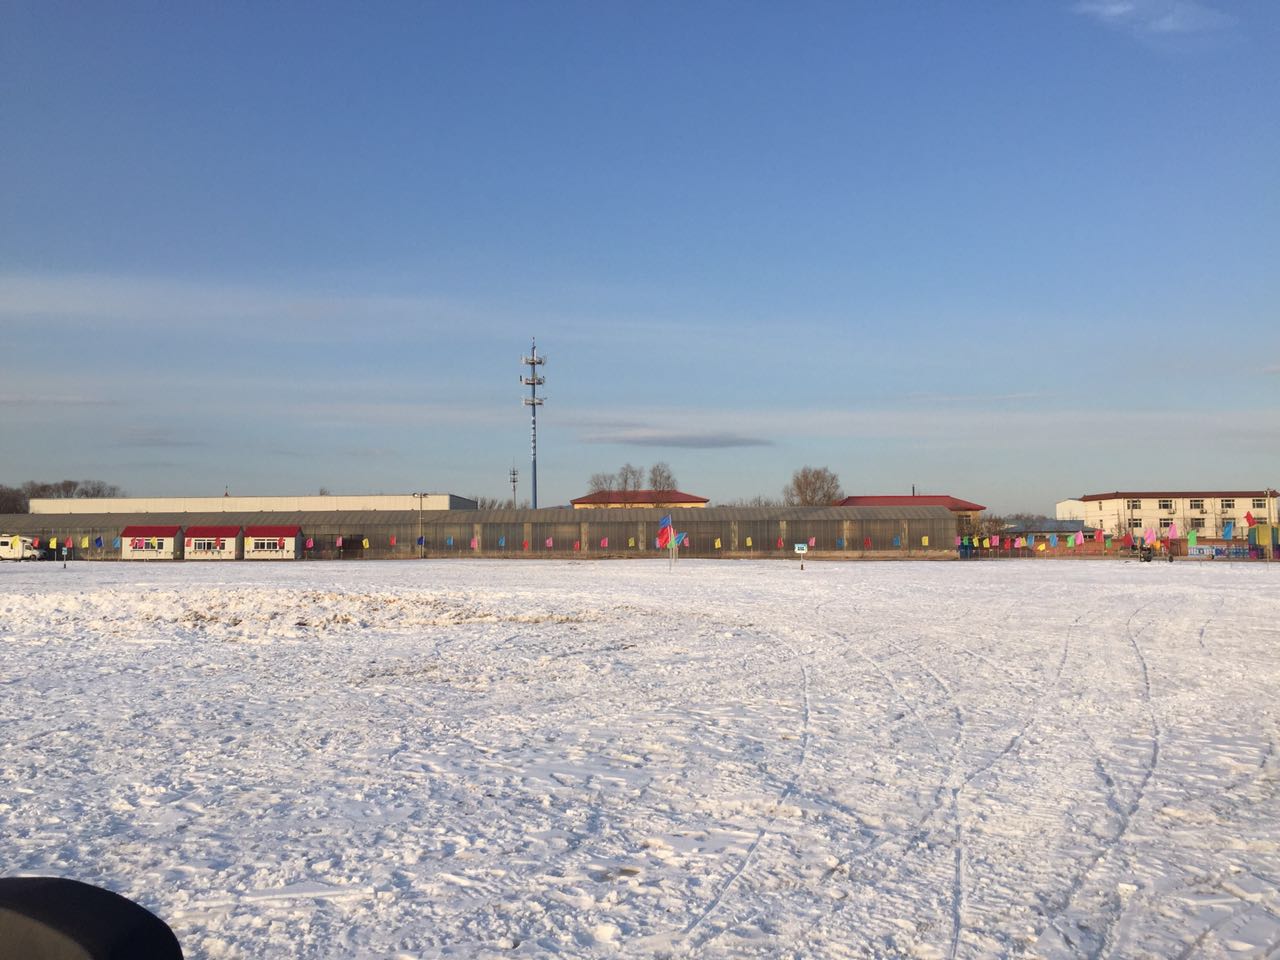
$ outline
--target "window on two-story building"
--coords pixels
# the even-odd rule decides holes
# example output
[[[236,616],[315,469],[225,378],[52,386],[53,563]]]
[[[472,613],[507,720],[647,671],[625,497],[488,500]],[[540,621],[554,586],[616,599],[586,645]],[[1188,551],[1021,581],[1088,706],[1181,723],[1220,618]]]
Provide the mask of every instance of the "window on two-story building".
[[[1142,529],[1143,524],[1141,518],[1131,518],[1129,525],[1131,529]]]
[[[1163,510],[1173,510],[1173,499],[1158,499],[1158,509]]]
[[[1266,510],[1266,498],[1252,498],[1252,509],[1257,510],[1261,509]]]
[[[1225,498],[1220,501],[1220,506],[1222,510],[1234,510],[1235,506],[1235,500],[1233,499]]]
[[[1126,509],[1131,510],[1142,510],[1142,501],[1139,499],[1128,499],[1126,502]]]
[[[1201,517],[1194,517],[1190,520],[1192,529],[1199,530],[1204,529],[1206,525],[1205,518]]]
[[[1196,511],[1203,511],[1205,508],[1205,499],[1189,499],[1189,509]]]
[[[1169,518],[1161,518],[1159,522],[1160,527],[1162,530],[1166,530],[1170,528],[1173,521]]]

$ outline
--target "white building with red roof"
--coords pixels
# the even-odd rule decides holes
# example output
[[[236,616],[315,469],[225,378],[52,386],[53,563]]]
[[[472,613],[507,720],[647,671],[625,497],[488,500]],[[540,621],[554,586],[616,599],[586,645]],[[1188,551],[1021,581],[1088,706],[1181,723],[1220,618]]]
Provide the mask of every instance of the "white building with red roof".
[[[244,558],[244,540],[240,525],[207,525],[186,527],[183,543],[185,560],[238,560]]]
[[[131,525],[125,527],[120,534],[121,560],[168,560],[183,559],[182,527],[176,525]]]
[[[244,559],[249,560],[277,559],[282,560],[297,559],[301,557],[302,534],[299,525],[261,525],[259,526],[246,526],[244,530]]]
[[[667,509],[692,508],[706,508],[709,499],[675,490],[630,490],[628,491],[600,491],[569,501],[574,509],[648,508]]]

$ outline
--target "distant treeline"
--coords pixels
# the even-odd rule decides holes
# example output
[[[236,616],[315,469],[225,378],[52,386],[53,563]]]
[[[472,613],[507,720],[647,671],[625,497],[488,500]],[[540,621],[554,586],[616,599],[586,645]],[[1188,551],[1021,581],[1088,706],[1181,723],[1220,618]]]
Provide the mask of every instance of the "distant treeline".
[[[52,482],[36,481],[27,481],[15,486],[0,484],[0,514],[28,513],[30,499],[108,498],[126,496],[125,492],[118,486],[104,481],[87,479],[83,480],[64,480]]]

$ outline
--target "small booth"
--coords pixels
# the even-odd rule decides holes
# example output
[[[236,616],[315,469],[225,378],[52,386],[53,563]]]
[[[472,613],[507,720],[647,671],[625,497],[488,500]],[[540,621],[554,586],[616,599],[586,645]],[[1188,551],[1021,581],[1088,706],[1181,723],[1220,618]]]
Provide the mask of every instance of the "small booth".
[[[247,560],[280,559],[298,559],[301,555],[301,531],[298,525],[277,525],[275,526],[250,526],[245,528],[243,556]]]
[[[186,528],[184,538],[184,555],[186,560],[239,560],[244,558],[244,539],[239,525],[225,525],[223,526],[194,526]]]
[[[120,532],[121,560],[174,560],[182,558],[182,550],[181,527],[174,525],[136,525],[126,527]]]

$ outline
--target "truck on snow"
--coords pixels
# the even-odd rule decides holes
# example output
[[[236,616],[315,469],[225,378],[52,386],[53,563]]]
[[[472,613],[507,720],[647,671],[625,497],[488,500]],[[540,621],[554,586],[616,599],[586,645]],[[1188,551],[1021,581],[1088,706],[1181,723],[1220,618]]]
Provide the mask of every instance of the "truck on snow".
[[[14,535],[0,535],[0,560],[37,560],[42,558],[42,551],[35,546],[31,538]]]

